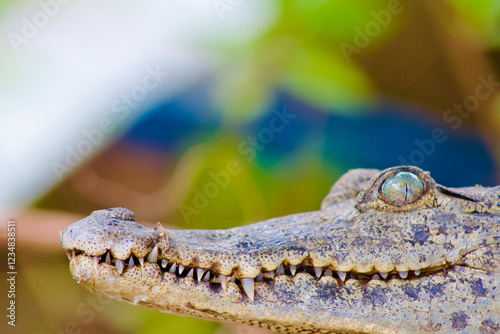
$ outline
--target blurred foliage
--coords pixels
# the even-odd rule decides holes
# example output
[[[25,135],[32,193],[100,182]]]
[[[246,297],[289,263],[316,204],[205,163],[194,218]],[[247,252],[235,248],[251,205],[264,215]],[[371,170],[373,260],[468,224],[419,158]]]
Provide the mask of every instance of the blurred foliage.
[[[249,44],[220,44],[215,48],[228,60],[217,74],[217,83],[213,89],[212,103],[223,115],[226,124],[250,123],[267,112],[277,91],[284,90],[328,112],[349,112],[373,101],[375,84],[360,64],[346,60],[339,46],[342,42],[353,43],[357,28],[364,29],[367,23],[374,20],[372,12],[387,8],[387,1],[339,0],[326,1],[280,0],[281,16],[270,30]],[[225,170],[228,162],[234,160],[240,163],[242,170],[217,196],[217,200],[210,201],[198,214],[192,215],[187,221],[178,210],[167,218],[181,228],[226,228],[296,212],[316,210],[336,178],[343,172],[311,147],[321,147],[321,142],[303,142],[293,153],[277,159],[265,150],[253,160],[245,159],[236,149],[245,136],[222,127],[219,132],[206,141],[207,156],[196,166],[197,174],[191,188],[200,190],[213,180],[210,174]],[[61,312],[60,320],[77,318],[74,311],[78,305],[67,305],[67,300],[79,302],[92,295],[73,283],[67,271],[67,261],[59,261],[55,272],[53,263],[46,259],[47,268],[30,263],[26,275],[26,284],[34,293],[32,298],[41,310],[48,304],[52,309],[43,314],[45,318],[56,319],[56,311]],[[113,301],[99,317],[110,323],[117,332],[165,333],[215,333],[219,324],[164,314]],[[470,38],[476,38],[490,48],[498,47],[500,40],[499,24],[500,0],[448,0],[460,14],[460,19],[476,32]],[[406,15],[404,11],[392,19],[367,46],[368,51],[377,49],[404,29]],[[184,203],[192,203],[195,193],[190,191]],[[68,294],[64,299],[52,292],[59,289]],[[57,324],[50,324],[50,328],[60,329]],[[54,280],[53,277],[64,277],[64,281]],[[401,1],[402,6],[408,5],[409,1]],[[29,305],[28,297],[22,305]],[[101,329],[92,332],[107,332]],[[66,300],[62,305],[58,299]]]
[[[273,27],[258,39],[243,45],[239,44],[221,45],[217,47],[227,58],[229,65],[223,69],[224,74],[219,79],[219,84],[214,90],[214,102],[230,121],[246,121],[262,113],[271,103],[274,90],[286,90],[312,104],[328,111],[349,113],[363,111],[363,105],[374,102],[374,85],[369,76],[359,64],[346,58],[340,47],[341,43],[353,44],[358,30],[364,31],[368,22],[375,21],[374,15],[388,8],[389,3],[396,3],[403,9],[400,13],[391,16],[388,25],[382,27],[363,50],[375,50],[404,29],[405,20],[411,1],[363,1],[359,0],[347,2],[338,0],[330,1],[290,1],[282,0],[278,2],[281,9],[281,15]],[[500,0],[449,0],[463,26],[472,27],[470,39],[479,41],[489,48],[499,47],[500,39]]]
[[[231,65],[225,69],[225,73],[215,91],[215,99],[220,105],[222,111],[232,120],[238,119],[243,121],[259,114],[268,106],[275,90],[286,90],[312,104],[326,109],[338,112],[353,109],[347,108],[353,105],[357,107],[371,101],[373,87],[369,79],[356,63],[347,61],[339,45],[343,42],[353,43],[356,27],[363,29],[367,22],[374,20],[372,11],[377,11],[386,6],[384,1],[374,1],[368,2],[359,0],[348,2],[336,1],[280,1],[281,15],[271,30],[249,45],[224,45],[220,46]],[[393,33],[398,25],[392,24],[380,31],[377,37],[371,41],[369,47],[375,46]]]
[[[136,307],[130,306],[130,313],[128,317],[127,325],[123,328],[133,328],[133,333],[155,334],[174,333],[214,333],[220,326],[220,324],[216,322],[209,322],[202,320],[185,317],[180,317],[176,315],[166,314],[145,309],[139,309]],[[164,325],[168,322],[168,326]]]
[[[207,205],[195,214],[184,217],[178,209],[173,219],[180,228],[201,229],[225,229],[278,216],[289,214],[291,208],[298,212],[318,210],[321,201],[332,185],[332,181],[340,176],[340,172],[318,157],[308,149],[309,145],[305,145],[292,155],[278,160],[273,155],[267,157],[265,153],[257,155],[255,160],[248,161],[234,149],[245,139],[240,137],[221,133],[217,138],[210,142],[205,144],[209,152],[198,166],[198,175],[193,185],[188,197],[184,200],[184,204],[194,207],[193,202],[200,192],[206,195],[205,187],[214,181],[213,175],[227,170],[227,164],[232,161],[236,161],[241,168],[241,172],[236,175],[230,177],[228,185],[219,189],[215,200],[207,196]]]
[[[477,32],[474,37],[480,40],[486,47],[493,48],[498,48],[500,45],[500,0],[448,0],[459,12],[464,21]]]

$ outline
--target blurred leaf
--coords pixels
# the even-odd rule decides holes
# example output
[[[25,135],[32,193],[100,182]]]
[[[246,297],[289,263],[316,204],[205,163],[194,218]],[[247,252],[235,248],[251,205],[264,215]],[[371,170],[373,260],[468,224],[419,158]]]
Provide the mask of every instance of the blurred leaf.
[[[239,123],[251,120],[257,117],[269,107],[273,92],[272,80],[270,80],[263,71],[264,66],[247,58],[242,60],[239,64],[223,75],[218,85],[214,90],[215,107],[222,111],[223,117],[230,123]]]
[[[293,0],[294,1],[282,0],[283,12],[282,23],[290,32],[294,31],[298,34],[305,36],[310,40],[319,39],[325,39],[341,41],[352,39],[353,28],[357,26],[363,26],[367,22],[374,19],[370,15],[371,10],[378,10],[387,6],[386,1],[370,1],[356,0],[350,1],[334,0],[330,1],[324,0],[315,0],[311,1]]]
[[[215,322],[179,316],[171,314],[167,314],[149,310],[144,315],[143,322],[138,332],[145,334],[183,333],[213,334],[221,324]]]
[[[469,25],[479,33],[486,43],[490,46],[494,46],[498,47],[500,44],[500,0],[449,0],[451,2]]]
[[[285,86],[289,87],[294,94],[299,97],[310,103],[315,104],[327,109],[365,103],[370,100],[372,89],[368,79],[361,70],[357,68],[354,64],[348,64],[344,59],[340,59],[332,53],[313,47],[307,46],[296,51],[293,63],[284,80]]]
[[[373,88],[366,73],[343,54],[342,43],[346,43],[354,47],[358,32],[367,30],[367,24],[378,25],[379,31],[376,36],[370,36],[366,48],[373,48],[398,31],[396,16],[400,17],[404,11],[387,16],[387,24],[383,24],[378,21],[381,13],[389,13],[387,1],[362,1],[346,2],[338,0],[328,1],[319,0],[311,1],[294,1],[280,1],[282,12],[280,19],[272,29],[257,41],[227,50],[228,59],[233,60],[233,65],[229,66],[215,90],[215,104],[229,122],[244,122],[259,116],[264,109],[268,107],[276,90],[284,89],[314,105],[334,112],[360,110],[359,106],[371,102]],[[404,4],[398,5],[404,10]],[[364,47],[360,47],[360,51],[364,51]]]
[[[206,145],[208,151],[205,160],[198,165],[199,176],[183,204],[185,208],[189,207],[195,209],[179,213],[178,221],[180,227],[194,229],[222,229],[234,227],[250,221],[255,221],[259,217],[266,216],[267,210],[267,203],[260,198],[261,192],[254,182],[255,176],[255,166],[250,163],[238,152],[238,148],[244,139],[227,133],[222,133]]]

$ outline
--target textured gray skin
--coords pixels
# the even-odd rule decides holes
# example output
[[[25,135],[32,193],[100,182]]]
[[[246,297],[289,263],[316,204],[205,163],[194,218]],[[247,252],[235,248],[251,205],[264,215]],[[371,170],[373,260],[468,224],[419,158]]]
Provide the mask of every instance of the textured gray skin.
[[[133,213],[121,208],[96,211],[92,215],[69,226],[61,235],[61,244],[69,252],[71,274],[82,285],[94,292],[160,311],[210,320],[244,323],[288,333],[500,333],[500,187],[445,188],[436,184],[429,174],[415,167],[401,166],[380,172],[376,170],[352,170],[339,179],[323,202],[321,210],[272,219],[252,225],[225,230],[165,230],[159,225],[154,230],[135,223]],[[399,171],[408,171],[418,176],[425,185],[425,192],[414,202],[398,206],[390,204],[379,190],[384,181]],[[255,297],[241,285],[245,278],[255,278]],[[197,267],[210,270],[210,281],[198,280]],[[236,277],[222,288],[220,274]],[[187,267],[181,274],[177,271],[179,263]],[[319,280],[315,274],[314,267],[321,267]],[[279,264],[284,266],[284,274],[279,273]],[[164,269],[161,265],[163,258],[168,264]],[[175,261],[177,268],[168,272]],[[293,274],[293,265],[297,265],[297,273]],[[345,282],[341,278],[345,271],[347,276]],[[160,252],[155,256],[157,244]],[[125,260],[125,270],[120,260]],[[269,272],[276,276],[271,280]]]

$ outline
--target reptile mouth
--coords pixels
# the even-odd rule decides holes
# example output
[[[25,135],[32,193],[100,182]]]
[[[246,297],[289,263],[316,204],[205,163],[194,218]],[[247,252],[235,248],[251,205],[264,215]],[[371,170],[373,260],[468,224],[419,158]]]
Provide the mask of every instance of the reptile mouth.
[[[90,258],[95,269],[101,266],[112,266],[118,275],[123,275],[129,270],[135,268],[143,268],[145,263],[156,264],[163,280],[174,276],[178,279],[191,279],[195,282],[208,282],[214,291],[226,291],[228,282],[236,283],[252,302],[255,298],[254,282],[263,282],[272,283],[277,276],[283,275],[292,277],[300,273],[306,273],[319,281],[322,277],[332,277],[338,281],[339,286],[349,279],[367,283],[373,279],[396,279],[411,280],[446,269],[446,267],[429,269],[424,271],[419,270],[409,271],[394,271],[386,273],[374,271],[369,273],[359,273],[354,271],[344,272],[335,270],[329,267],[317,267],[310,265],[311,260],[308,256],[302,263],[295,265],[283,262],[274,270],[267,271],[262,269],[255,278],[239,277],[234,269],[231,275],[220,274],[213,268],[203,268],[190,265],[186,266],[180,263],[161,256],[161,251],[157,245],[144,257],[138,257],[132,254],[124,261],[113,256],[111,251],[107,250],[101,256],[90,255],[79,249],[65,250],[70,261],[79,256]]]

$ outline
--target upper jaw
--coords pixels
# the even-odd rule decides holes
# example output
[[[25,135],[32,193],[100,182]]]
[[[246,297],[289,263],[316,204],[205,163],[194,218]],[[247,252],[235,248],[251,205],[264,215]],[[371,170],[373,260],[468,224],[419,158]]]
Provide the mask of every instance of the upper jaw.
[[[143,257],[150,253],[156,244],[164,246],[162,248],[168,248],[168,238],[164,230],[160,225],[153,229],[145,227],[136,223],[134,213],[128,209],[120,208],[113,208],[111,209],[94,211],[91,215],[67,227],[61,234],[60,242],[63,248],[67,250],[78,250],[92,256],[100,256],[111,250],[113,257],[124,260],[133,255],[137,257]]]
[[[323,206],[323,210],[277,218],[248,226],[219,231],[185,230],[165,230],[159,225],[153,229],[136,224],[133,212],[122,208],[96,211],[86,218],[68,227],[61,235],[61,243],[70,254],[83,253],[106,260],[106,255],[118,261],[117,266],[120,271],[124,262],[142,264],[145,259],[168,267],[174,263],[178,266],[212,271],[216,275],[230,276],[234,274],[239,278],[256,278],[263,273],[276,271],[282,265],[293,273],[296,266],[315,273],[330,270],[339,273],[340,278],[347,272],[354,274],[381,274],[384,278],[391,274],[433,270],[454,264],[467,252],[481,246],[480,237],[469,235],[463,222],[481,229],[486,218],[467,214],[472,210],[495,209],[500,203],[489,203],[487,199],[495,196],[478,197],[472,189],[465,192],[474,195],[469,198],[459,189],[449,189],[437,185],[427,172],[413,166],[402,166],[379,172],[367,169],[357,183],[347,173],[332,188],[331,193],[338,197],[328,196]],[[385,202],[380,191],[382,184],[401,172],[409,172],[422,180],[423,194],[414,201],[398,206]],[[457,232],[464,237],[458,239],[453,237]],[[487,203],[481,208],[477,203]],[[489,193],[483,187],[481,193]],[[347,195],[344,189],[350,189]]]
[[[160,281],[165,274],[172,274],[179,278],[191,277],[198,282],[204,281],[219,284],[225,289],[228,282],[238,282],[250,299],[254,298],[254,281],[266,281],[283,274],[293,276],[299,272],[305,272],[318,279],[325,276],[333,277],[341,281],[351,278],[366,280],[376,274],[383,278],[394,277],[401,278],[414,277],[451,265],[463,255],[462,250],[476,246],[455,244],[441,240],[440,244],[433,245],[439,236],[435,232],[447,226],[440,226],[438,220],[428,226],[426,240],[420,235],[420,244],[408,243],[408,256],[396,257],[397,251],[406,248],[406,242],[381,238],[391,230],[376,231],[376,223],[367,227],[362,225],[370,214],[360,212],[354,209],[346,210],[341,214],[332,214],[337,210],[322,211],[280,218],[245,227],[222,231],[188,231],[164,230],[160,225],[155,228],[147,228],[135,223],[133,213],[125,209],[100,210],[67,228],[61,235],[61,242],[73,263],[73,274],[80,280],[86,280],[97,273],[90,270],[79,270],[75,263],[82,263],[81,257],[90,257],[94,267],[110,266],[118,276],[137,267],[144,267],[147,263],[156,265]],[[362,242],[358,248],[345,248],[352,228],[360,233],[354,240]],[[390,223],[392,213],[385,213],[385,224],[395,230],[401,227]],[[284,235],[280,231],[266,231],[272,225],[281,227],[285,230],[295,227]],[[314,238],[304,238],[302,229],[315,229]],[[235,233],[241,237],[234,238]],[[401,217],[403,213],[395,213]],[[423,232],[416,230],[415,234]]]

